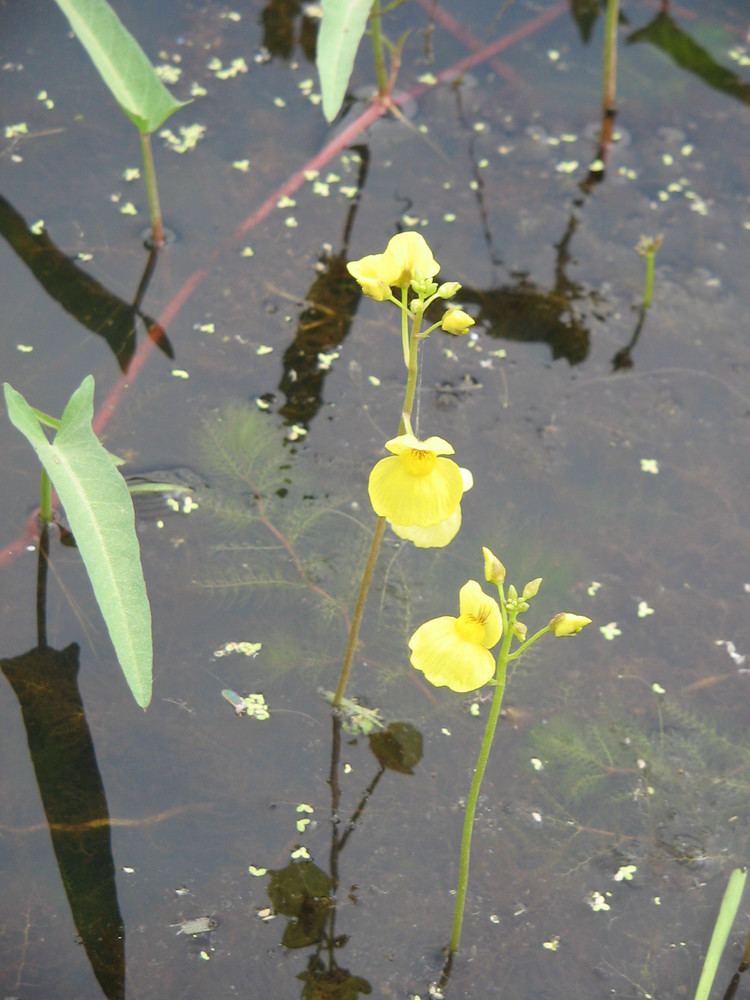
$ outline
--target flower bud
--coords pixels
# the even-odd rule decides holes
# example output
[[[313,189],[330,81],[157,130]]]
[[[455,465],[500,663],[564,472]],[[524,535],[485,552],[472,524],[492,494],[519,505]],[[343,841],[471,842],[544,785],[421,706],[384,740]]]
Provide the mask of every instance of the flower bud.
[[[434,294],[438,288],[437,284],[428,277],[421,277],[415,276],[411,282],[411,289],[421,298],[426,298]]]
[[[542,578],[536,578],[526,584],[523,590],[522,596],[524,600],[529,600],[536,596],[540,588],[542,582]]]
[[[475,321],[469,314],[458,308],[447,309],[441,321],[441,328],[447,332],[456,335],[461,335],[466,334]]]
[[[523,642],[526,638],[527,634],[527,625],[524,623],[519,621],[515,621],[512,628],[513,633],[519,641]]]
[[[489,548],[483,546],[482,550],[484,559],[484,566],[485,578],[487,582],[495,584],[502,584],[506,576],[506,569],[502,563]]]
[[[576,634],[593,621],[590,618],[566,612],[557,613],[550,621],[548,626],[556,637],[562,637]]]
[[[513,602],[514,604],[518,599],[518,595],[516,587],[512,583],[508,589],[507,598],[509,603]]]
[[[652,237],[641,235],[635,249],[638,254],[642,256],[653,256],[658,252],[662,245],[665,235],[660,233]]]
[[[462,286],[459,282],[452,281],[454,282],[445,282],[440,285],[437,290],[437,296],[442,299],[449,299],[454,297],[460,290]]]

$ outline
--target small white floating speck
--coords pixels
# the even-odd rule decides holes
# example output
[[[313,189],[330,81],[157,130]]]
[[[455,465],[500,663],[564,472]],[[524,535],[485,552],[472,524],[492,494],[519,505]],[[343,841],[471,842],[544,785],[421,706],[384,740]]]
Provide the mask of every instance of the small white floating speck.
[[[616,622],[614,621],[600,627],[600,631],[604,638],[611,641],[622,634]]]
[[[605,896],[600,891],[592,891],[586,901],[590,907],[594,912],[607,911],[611,909],[610,905],[606,902]]]
[[[660,470],[658,460],[642,458],[640,461],[640,467],[642,472],[655,475],[659,473]]]
[[[171,372],[172,376],[185,380],[189,379],[189,374],[186,370],[182,369],[173,369]]]
[[[626,881],[631,881],[637,871],[637,866],[630,864],[621,866],[613,876],[613,880],[617,882]]]

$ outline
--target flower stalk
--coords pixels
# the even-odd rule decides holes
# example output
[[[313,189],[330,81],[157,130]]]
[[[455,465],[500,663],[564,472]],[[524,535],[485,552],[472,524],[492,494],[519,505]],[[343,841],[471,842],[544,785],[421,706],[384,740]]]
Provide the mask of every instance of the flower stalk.
[[[439,286],[432,280],[440,268],[422,234],[406,232],[391,238],[384,253],[370,255],[348,264],[349,273],[357,280],[365,294],[379,302],[387,301],[399,308],[403,357],[407,375],[397,437],[386,444],[393,456],[378,463],[370,478],[370,496],[378,518],[364,567],[338,681],[332,701],[334,709],[340,706],[350,674],[366,602],[386,526],[390,522],[396,534],[422,548],[447,545],[461,525],[460,500],[463,493],[473,483],[469,472],[436,455],[453,453],[452,445],[435,437],[420,442],[412,430],[411,419],[419,377],[419,350],[421,342],[440,322],[422,330],[426,308],[437,298],[448,299],[461,288],[456,281]],[[463,333],[475,321],[462,312],[457,323],[453,314],[448,332]],[[373,7],[373,39],[380,35],[380,8],[377,0]],[[403,516],[391,519],[392,511]],[[393,291],[394,287],[401,293],[397,298]],[[379,484],[376,502],[375,481]]]
[[[506,684],[508,656],[512,634],[512,626],[516,615],[511,615],[506,627],[497,662],[495,677],[495,689],[467,800],[460,847],[458,879],[451,935],[448,951],[452,955],[457,951],[460,943],[470,871],[470,863],[473,829],[479,795],[493,743],[502,707]],[[501,608],[505,604],[501,599]]]
[[[468,885],[473,831],[478,800],[502,708],[509,664],[545,635],[560,637],[575,635],[592,622],[588,617],[561,611],[527,640],[526,625],[518,620],[528,610],[542,583],[541,577],[530,580],[520,591],[512,584],[505,589],[506,568],[490,549],[484,547],[483,552],[486,582],[496,585],[499,602],[488,596],[476,581],[468,581],[460,590],[460,615],[456,618],[445,616],[427,621],[416,630],[409,642],[412,667],[421,671],[434,686],[446,686],[457,693],[475,690],[489,683],[495,685],[492,701],[466,803],[460,848],[455,906],[444,977],[448,975],[453,957],[460,943]],[[488,652],[502,639],[496,659]],[[514,637],[518,643],[517,649],[510,651]]]

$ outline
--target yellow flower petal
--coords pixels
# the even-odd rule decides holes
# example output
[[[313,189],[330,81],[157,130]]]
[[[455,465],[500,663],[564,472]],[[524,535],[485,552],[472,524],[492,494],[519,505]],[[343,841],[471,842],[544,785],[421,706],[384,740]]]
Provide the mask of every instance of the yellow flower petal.
[[[380,460],[373,469],[369,478],[368,489],[371,502],[376,514],[383,516],[395,524],[418,527],[426,527],[437,524],[454,514],[459,505],[463,491],[463,482],[459,466],[450,459],[437,457],[434,452],[411,449],[400,454]]]
[[[387,260],[384,254],[366,256],[357,261],[347,263],[347,270],[357,280],[365,294],[377,301],[383,301],[391,295],[390,286],[395,283],[395,279],[398,275],[398,271],[394,269],[393,263]]]
[[[578,633],[592,621],[590,618],[567,612],[562,612],[555,615],[549,622],[549,626],[556,637],[564,637],[574,635]]]
[[[461,526],[462,517],[460,505],[455,512],[444,520],[426,527],[410,526],[400,526],[390,523],[391,528],[398,537],[410,541],[417,547],[427,548],[432,547],[443,547],[449,544],[458,532]]]
[[[423,441],[416,438],[413,434],[405,433],[386,442],[385,448],[394,454],[399,455],[409,450],[424,451],[430,451],[437,455],[448,455],[456,453],[453,446],[445,440],[437,436],[433,436]]]
[[[470,327],[475,324],[475,320],[468,314],[459,308],[454,308],[447,310],[441,321],[441,328],[448,333],[459,336],[468,333]]]
[[[502,631],[502,623],[499,606],[493,598],[484,593],[478,581],[470,580],[461,588],[459,596],[459,605],[460,615],[458,621],[463,624],[466,630],[470,630],[477,636],[476,641],[489,649],[499,641]]]
[[[412,666],[424,673],[426,679],[436,686],[446,686],[457,692],[464,693],[481,687],[494,677],[495,661],[491,653],[482,646],[462,638],[456,630],[457,618],[445,616],[427,621],[415,631],[409,642]]]
[[[390,282],[401,288],[408,287],[413,279],[429,279],[434,277],[440,269],[439,263],[435,260],[425,239],[419,232],[406,232],[395,235],[389,242],[383,256],[387,259],[395,279]]]

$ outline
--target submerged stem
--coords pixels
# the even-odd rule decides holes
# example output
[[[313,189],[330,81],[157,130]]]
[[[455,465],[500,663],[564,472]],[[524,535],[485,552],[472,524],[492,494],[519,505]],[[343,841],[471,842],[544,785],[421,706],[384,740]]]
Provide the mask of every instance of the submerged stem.
[[[332,702],[334,708],[339,707],[341,703],[351,670],[354,654],[358,640],[361,623],[372,577],[376,566],[386,522],[384,517],[378,517],[361,582],[347,641],[347,645],[335,693]]]
[[[141,133],[141,147],[144,170],[144,179],[146,187],[151,225],[152,243],[155,248],[159,248],[165,245],[164,230],[156,177],[150,133]]]
[[[448,950],[450,955],[458,950],[461,934],[469,876],[472,835],[477,803],[483,778],[485,773],[502,705],[506,682],[508,653],[513,633],[512,629],[515,616],[511,614],[498,657],[495,679],[495,689],[466,805],[459,860],[459,872],[451,936]]]
[[[347,644],[336,689],[332,701],[332,705],[335,709],[340,706],[350,674],[368,593],[379,554],[386,524],[385,517],[378,517],[369,552],[365,564],[347,640]],[[408,345],[408,373],[399,429],[399,434],[405,433],[410,426],[410,422],[419,370],[419,335],[421,323],[421,312],[414,317]]]

